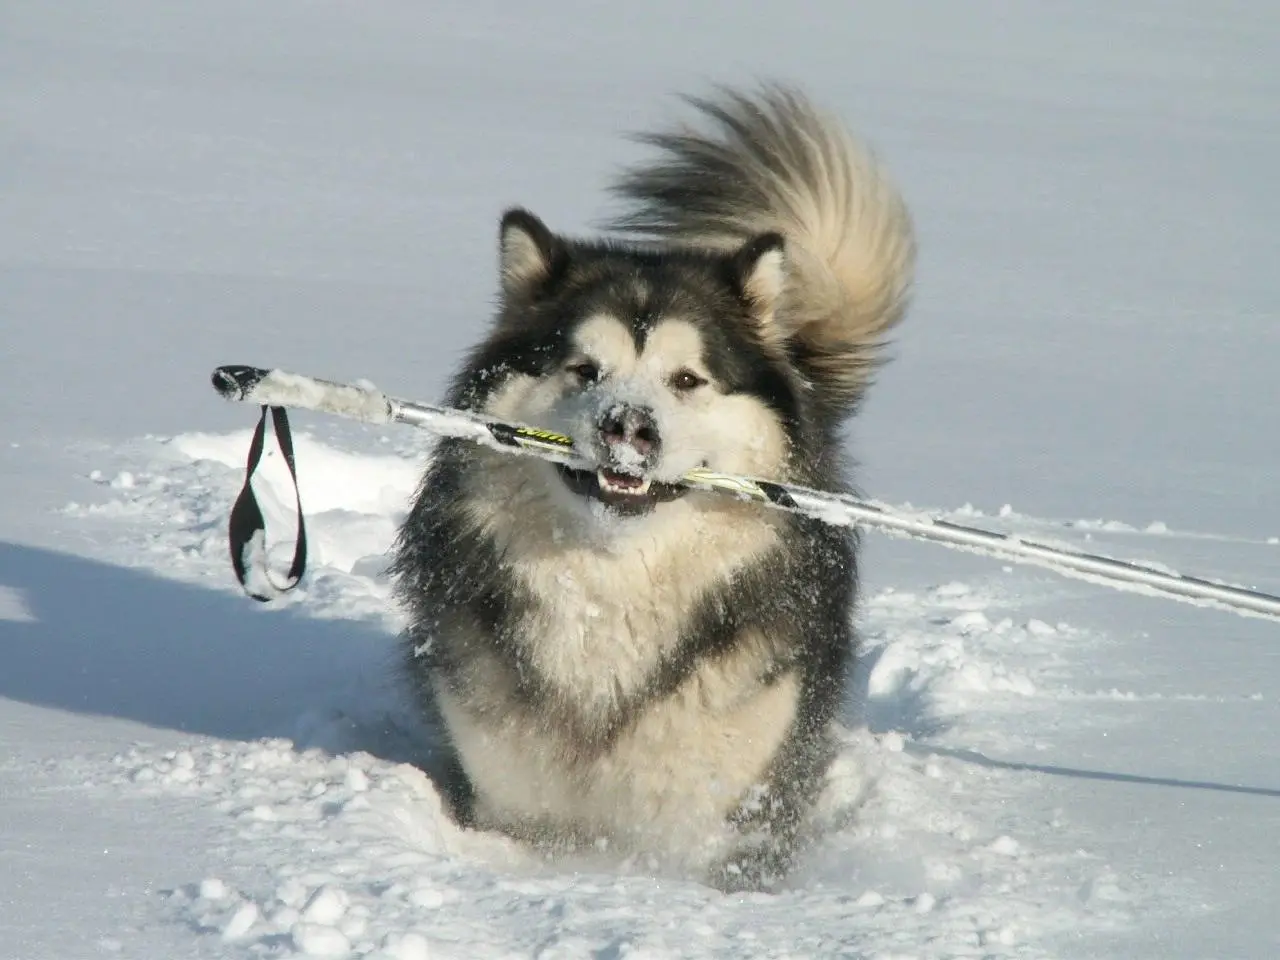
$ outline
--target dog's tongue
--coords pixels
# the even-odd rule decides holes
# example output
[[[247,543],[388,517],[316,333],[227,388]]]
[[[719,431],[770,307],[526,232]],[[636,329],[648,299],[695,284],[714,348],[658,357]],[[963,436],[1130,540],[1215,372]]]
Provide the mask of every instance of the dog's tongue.
[[[643,482],[643,478],[641,477],[606,469],[602,471],[608,479],[609,483],[617,487],[628,488],[635,488],[641,486]]]

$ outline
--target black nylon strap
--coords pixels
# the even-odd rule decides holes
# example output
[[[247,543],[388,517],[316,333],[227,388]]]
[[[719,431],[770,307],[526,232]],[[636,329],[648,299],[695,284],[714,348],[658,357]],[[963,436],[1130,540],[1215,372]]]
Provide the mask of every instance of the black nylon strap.
[[[279,595],[297,586],[305,572],[307,548],[305,525],[298,484],[292,437],[285,408],[264,406],[251,442],[247,460],[244,484],[232,508],[229,525],[229,543],[232,563],[237,579],[248,595],[258,601],[267,602],[275,598],[254,591],[248,584],[249,572],[245,555],[247,548],[255,536],[261,533],[263,553],[261,576]],[[265,431],[268,414],[272,417],[273,432],[290,474],[294,486],[297,518],[297,536],[293,558],[284,586],[275,582],[265,561],[265,520],[250,483],[264,452]]]

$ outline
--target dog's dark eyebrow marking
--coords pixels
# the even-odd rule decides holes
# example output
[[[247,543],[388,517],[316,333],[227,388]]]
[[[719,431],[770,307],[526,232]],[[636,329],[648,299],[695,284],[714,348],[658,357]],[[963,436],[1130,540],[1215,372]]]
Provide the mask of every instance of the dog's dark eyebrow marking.
[[[629,326],[637,352],[643,350],[649,334],[660,319],[660,312],[654,307],[655,293],[652,280],[641,275],[636,275],[630,282],[620,299],[619,318],[630,318]]]
[[[669,318],[682,290],[686,283],[681,277],[669,275],[660,270],[640,271],[631,278],[628,285],[617,289],[617,316],[629,326],[637,351],[644,351],[649,334],[665,320]]]
[[[659,314],[646,308],[642,308],[633,315],[631,323],[631,332],[638,353],[644,349],[648,335],[662,318]]]

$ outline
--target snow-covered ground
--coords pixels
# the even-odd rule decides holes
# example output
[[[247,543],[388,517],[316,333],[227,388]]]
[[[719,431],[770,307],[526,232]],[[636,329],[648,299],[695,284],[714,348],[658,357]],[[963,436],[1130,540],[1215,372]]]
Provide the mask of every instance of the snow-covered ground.
[[[301,592],[271,610],[243,599],[230,579],[224,534],[254,411],[218,402],[206,380],[218,362],[274,363],[430,400],[485,321],[492,293],[496,218],[505,204],[523,202],[562,229],[585,229],[605,209],[600,187],[634,153],[623,133],[671,113],[670,92],[766,74],[795,79],[846,114],[897,171],[918,219],[923,252],[916,305],[851,441],[869,493],[969,521],[1280,590],[1276,369],[1280,369],[1280,191],[1280,8],[1264,2],[834,3],[766,7],[724,3],[341,3],[336,0],[32,3],[0,10],[0,883],[0,956],[34,960],[288,956],[479,957],[1269,957],[1280,955],[1280,635],[1275,624],[1107,590],[924,545],[867,536],[864,667],[849,694],[846,743],[818,812],[827,838],[780,895],[735,897],[602,861],[545,863],[500,837],[456,830],[423,772],[423,738],[388,669],[398,621],[382,574],[383,556],[429,446],[424,437],[299,416],[302,485],[313,537],[313,576]]]

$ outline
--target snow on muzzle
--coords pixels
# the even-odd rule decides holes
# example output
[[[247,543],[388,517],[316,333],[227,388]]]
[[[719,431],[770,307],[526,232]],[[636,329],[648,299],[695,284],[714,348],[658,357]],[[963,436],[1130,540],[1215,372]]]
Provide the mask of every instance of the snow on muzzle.
[[[564,466],[558,468],[562,478],[568,487],[579,495],[600,501],[617,512],[630,515],[645,513],[658,503],[675,499],[688,491],[685,487],[654,480],[651,475],[661,456],[662,442],[657,420],[651,408],[636,404],[616,402],[603,409],[596,420],[593,441],[600,465],[594,473]]]

